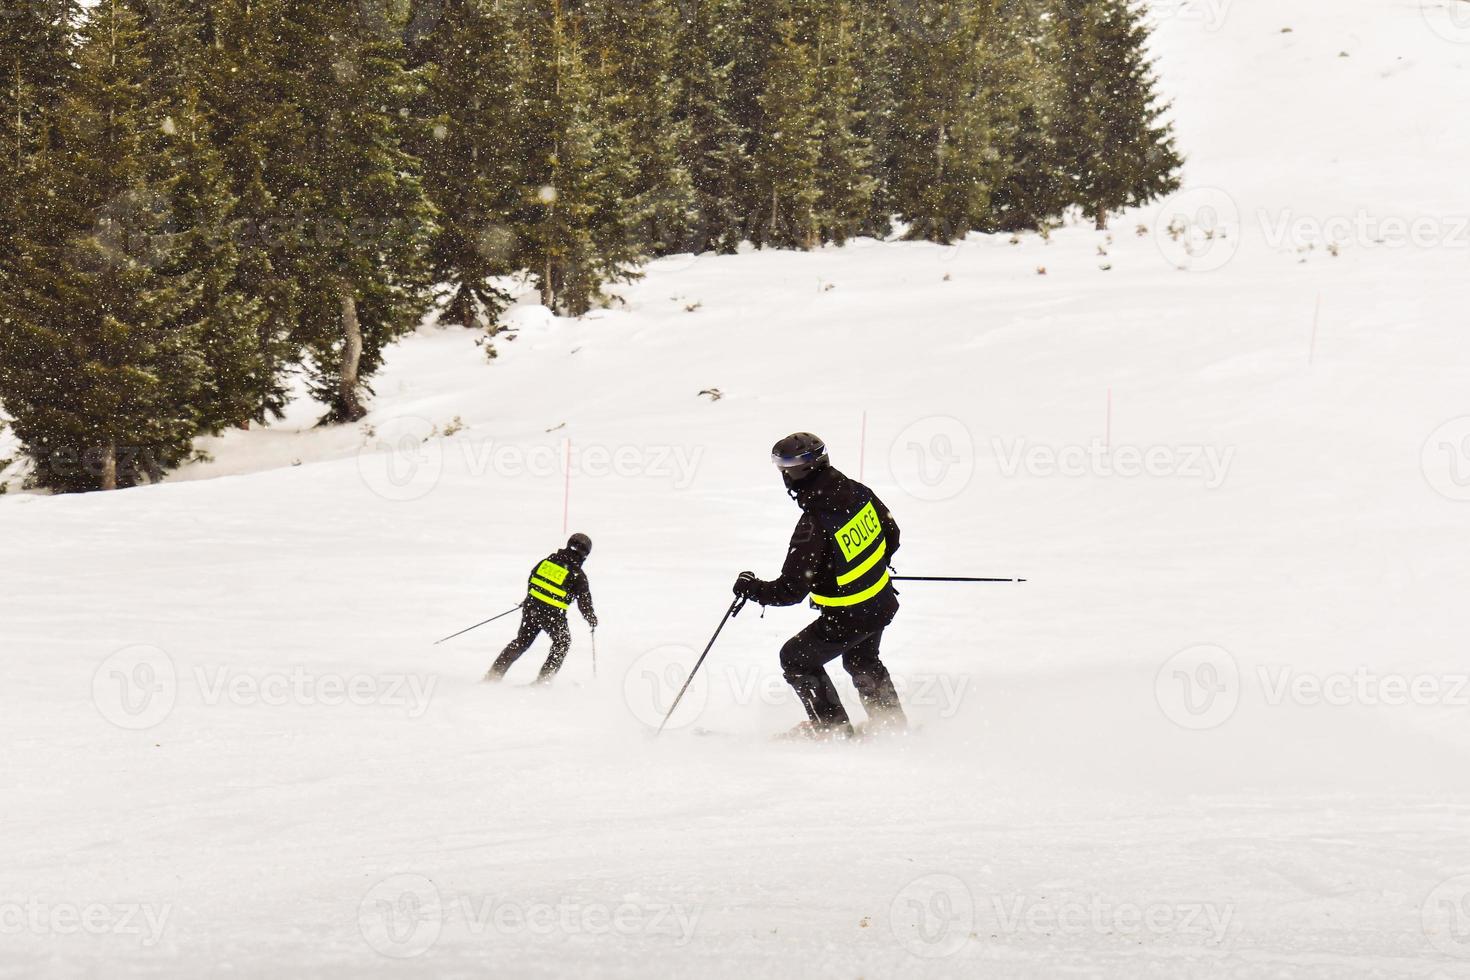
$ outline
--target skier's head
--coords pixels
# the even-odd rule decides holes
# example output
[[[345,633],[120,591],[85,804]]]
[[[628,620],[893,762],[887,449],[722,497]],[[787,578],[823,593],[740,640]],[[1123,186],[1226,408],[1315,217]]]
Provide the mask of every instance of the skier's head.
[[[777,442],[772,450],[772,460],[780,472],[788,492],[795,500],[802,485],[830,467],[830,461],[825,444],[820,438],[810,432],[798,432],[784,438]]]
[[[567,549],[577,555],[584,560],[589,556],[592,549],[592,543],[589,536],[580,532],[571,535],[567,543]]]

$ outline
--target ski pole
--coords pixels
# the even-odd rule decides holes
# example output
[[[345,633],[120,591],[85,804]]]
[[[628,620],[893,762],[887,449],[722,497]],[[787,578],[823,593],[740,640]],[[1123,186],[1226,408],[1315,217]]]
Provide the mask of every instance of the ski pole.
[[[658,729],[656,735],[661,733],[680,703],[705,659],[715,643],[727,622],[743,608],[747,600],[743,597],[737,597],[725,613],[720,623],[706,647],[696,662],[688,678],[678,693],[671,707],[665,716]]]
[[[497,615],[435,642],[433,645],[437,645],[464,634],[472,630],[509,615],[522,607],[522,603],[517,603],[515,606],[503,613]]]
[[[1022,578],[993,578],[959,577],[909,576],[893,575],[890,580],[895,581],[934,582],[981,583],[1024,583],[1029,580]]]
[[[594,681],[597,677],[597,664],[596,643],[595,639],[596,633],[596,627],[591,628],[591,643],[592,665],[592,670]]]

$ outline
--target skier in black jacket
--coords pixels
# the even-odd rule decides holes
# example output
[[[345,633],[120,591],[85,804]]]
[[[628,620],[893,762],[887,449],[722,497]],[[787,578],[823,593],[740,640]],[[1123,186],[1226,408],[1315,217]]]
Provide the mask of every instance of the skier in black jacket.
[[[589,581],[582,567],[591,550],[592,542],[586,534],[576,533],[571,536],[566,547],[550,555],[536,566],[529,577],[527,597],[522,604],[522,618],[518,635],[504,649],[485,676],[486,681],[499,681],[521,655],[525,653],[543,630],[552,639],[552,650],[538,677],[538,683],[548,683],[560,670],[571,644],[567,611],[574,600],[585,620],[595,630],[599,623],[593,607]]]
[[[900,731],[906,728],[906,719],[890,675],[880,659],[881,637],[900,607],[887,568],[900,543],[900,531],[888,510],[871,490],[832,467],[823,441],[809,433],[796,433],[775,444],[772,459],[780,470],[787,489],[802,511],[779,579],[763,582],[751,572],[743,572],[735,583],[734,594],[765,605],[792,606],[809,595],[822,616],[783,645],[780,656],[783,672],[807,712],[808,719],[791,734],[815,737],[844,737],[852,734],[851,723],[824,665],[840,656],[860,695],[872,729]]]

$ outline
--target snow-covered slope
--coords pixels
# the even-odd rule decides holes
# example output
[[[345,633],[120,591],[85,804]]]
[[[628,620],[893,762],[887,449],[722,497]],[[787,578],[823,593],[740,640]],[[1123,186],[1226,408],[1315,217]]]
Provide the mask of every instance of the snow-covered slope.
[[[211,456],[160,486],[104,496],[0,498],[4,762],[0,975],[311,975],[918,976],[1463,975],[1470,970],[1470,746],[1463,615],[1470,520],[1470,233],[1463,161],[1470,159],[1470,24],[1455,1],[1156,4],[1159,66],[1188,159],[1185,191],[1169,203],[1050,237],[974,238],[957,247],[863,241],[843,250],[661,260],[615,310],[567,322],[524,304],[492,364],[465,330],[428,327],[392,350],[365,426],[313,431],[317,407],[299,403],[283,425],[211,441]],[[654,741],[650,727],[719,620],[738,570],[775,573],[795,513],[765,459],[771,441],[798,427],[822,433],[842,467],[869,480],[904,525],[903,573],[1026,576],[1026,585],[911,585],[885,646],[921,731],[906,739],[822,748],[767,740],[800,716],[779,675],[775,652],[809,612],[749,609],[727,628],[672,730]],[[584,630],[555,690],[477,683],[512,628],[508,619],[438,647],[431,641],[517,602],[528,563],[558,545],[568,524],[597,540],[589,568],[601,616],[596,677]],[[529,681],[544,645],[511,674]]]

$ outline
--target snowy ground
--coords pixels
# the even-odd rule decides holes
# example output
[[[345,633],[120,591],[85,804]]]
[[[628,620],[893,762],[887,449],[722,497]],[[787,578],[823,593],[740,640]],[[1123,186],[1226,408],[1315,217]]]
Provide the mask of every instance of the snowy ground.
[[[660,261],[618,310],[566,323],[526,305],[492,365],[465,331],[428,328],[392,350],[367,427],[307,432],[318,408],[301,403],[281,426],[211,441],[213,458],[157,487],[111,495],[0,498],[0,640],[6,653],[0,840],[0,975],[413,976],[1470,976],[1470,695],[1464,630],[1470,512],[1470,206],[1465,191],[1470,15],[1458,1],[1157,4],[1160,68],[1189,160],[1184,196],[1094,230],[937,246],[862,242],[845,250]],[[739,569],[774,574],[795,514],[765,460],[770,442],[796,427],[823,433],[842,467],[867,477],[904,524],[903,573],[1027,576],[1027,585],[911,586],[886,645],[921,732],[903,740],[821,748],[766,739],[799,718],[774,657],[807,610],[747,611],[728,628],[674,729],[654,741],[650,725],[720,617]],[[597,541],[589,569],[602,618],[595,679],[585,629],[555,690],[479,685],[510,619],[435,648],[430,641],[515,603],[527,565],[562,540],[564,511]],[[511,675],[529,681],[544,646]]]

